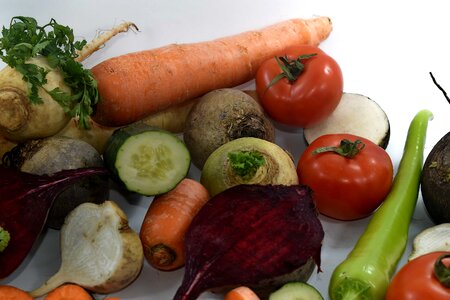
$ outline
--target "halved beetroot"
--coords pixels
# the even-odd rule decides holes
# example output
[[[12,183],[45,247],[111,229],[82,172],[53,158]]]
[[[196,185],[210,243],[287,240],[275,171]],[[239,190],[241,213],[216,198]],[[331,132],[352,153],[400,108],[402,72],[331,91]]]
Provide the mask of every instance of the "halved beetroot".
[[[239,185],[226,190],[215,196],[201,209],[192,222],[185,238],[186,250],[186,261],[184,279],[173,299],[195,299],[206,290],[242,285],[258,287],[262,284],[269,285],[273,290],[285,282],[293,280],[291,274],[298,274],[304,268],[308,269],[299,280],[308,280],[316,263],[320,271],[320,254],[324,233],[309,187],[299,185],[285,186]]]

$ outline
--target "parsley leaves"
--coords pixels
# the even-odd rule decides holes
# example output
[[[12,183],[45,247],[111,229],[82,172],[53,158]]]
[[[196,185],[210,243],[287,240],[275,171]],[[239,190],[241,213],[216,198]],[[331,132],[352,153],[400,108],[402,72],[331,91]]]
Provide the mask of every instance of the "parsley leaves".
[[[61,105],[69,116],[78,118],[80,128],[90,128],[88,118],[93,112],[93,108],[99,99],[97,84],[90,70],[83,68],[82,64],[74,60],[77,56],[77,51],[81,50],[86,44],[86,40],[78,41],[74,40],[73,30],[67,26],[60,25],[52,18],[48,24],[40,27],[34,18],[21,16],[12,17],[9,29],[3,26],[0,39],[0,58],[7,64],[22,74],[24,81],[28,83],[28,97],[30,102],[34,104],[43,103],[37,91],[47,82],[46,76],[50,70],[44,68],[28,62],[30,58],[38,56],[46,57],[51,68],[57,69],[63,73],[65,84],[73,90],[71,94],[65,92],[59,88],[45,91]]]

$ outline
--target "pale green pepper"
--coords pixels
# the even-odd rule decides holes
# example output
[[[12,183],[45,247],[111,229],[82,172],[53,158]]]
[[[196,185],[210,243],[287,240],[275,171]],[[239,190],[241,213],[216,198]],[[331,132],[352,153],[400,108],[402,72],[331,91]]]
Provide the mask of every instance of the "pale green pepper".
[[[423,153],[428,122],[432,117],[432,113],[427,110],[421,110],[414,118],[410,124],[402,158],[390,192],[384,202],[374,214],[366,229],[346,259],[336,267],[332,275],[329,286],[329,295],[332,300],[367,300],[384,299],[387,287],[407,244],[409,227],[417,202],[420,180],[420,175],[423,163]]]

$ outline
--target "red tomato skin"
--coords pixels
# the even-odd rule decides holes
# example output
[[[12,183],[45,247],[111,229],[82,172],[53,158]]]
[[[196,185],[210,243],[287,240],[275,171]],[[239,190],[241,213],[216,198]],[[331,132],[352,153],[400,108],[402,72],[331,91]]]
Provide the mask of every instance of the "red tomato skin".
[[[450,289],[440,284],[440,283],[434,275],[434,264],[439,256],[450,252],[432,252],[418,257],[404,265],[394,276],[388,287],[385,300],[446,300],[450,299]],[[450,260],[444,260],[444,263],[450,264]]]
[[[347,221],[359,219],[369,216],[384,200],[392,187],[393,165],[390,157],[385,150],[369,140],[361,137],[349,134],[329,134],[320,137],[311,143],[302,154],[297,165],[297,173],[299,177],[299,182],[310,187],[318,209],[321,214],[335,219]],[[347,158],[332,152],[313,154],[314,149],[326,146],[339,146],[342,139],[347,139],[353,142],[359,139],[366,145],[354,158]]]
[[[267,89],[271,81],[282,72],[275,58],[270,59],[264,62],[258,70],[255,77],[256,88],[261,104],[269,116],[276,121],[282,124],[295,127],[305,128],[316,124],[322,121],[332,113],[339,103],[343,92],[343,77],[341,69],[335,60],[317,47],[313,46],[300,46],[288,48],[282,56],[287,55],[289,58],[294,59],[301,55],[317,53],[317,55],[303,61],[305,66],[304,72],[291,84],[285,77]]]

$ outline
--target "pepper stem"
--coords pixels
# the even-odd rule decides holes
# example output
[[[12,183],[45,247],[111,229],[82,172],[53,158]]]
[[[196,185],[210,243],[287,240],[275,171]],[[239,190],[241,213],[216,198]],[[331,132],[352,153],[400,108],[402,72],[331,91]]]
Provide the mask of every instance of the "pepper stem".
[[[338,147],[330,146],[322,147],[318,148],[313,151],[313,154],[317,154],[327,152],[333,152],[345,157],[350,158],[352,158],[362,150],[365,146],[365,145],[361,140],[357,140],[353,142],[347,139],[343,139]]]
[[[444,254],[440,256],[439,256],[435,263],[434,268],[434,272],[436,277],[442,285],[443,285],[448,288],[450,288],[450,265],[446,266],[443,262],[444,259],[449,258],[450,258],[450,254]]]

